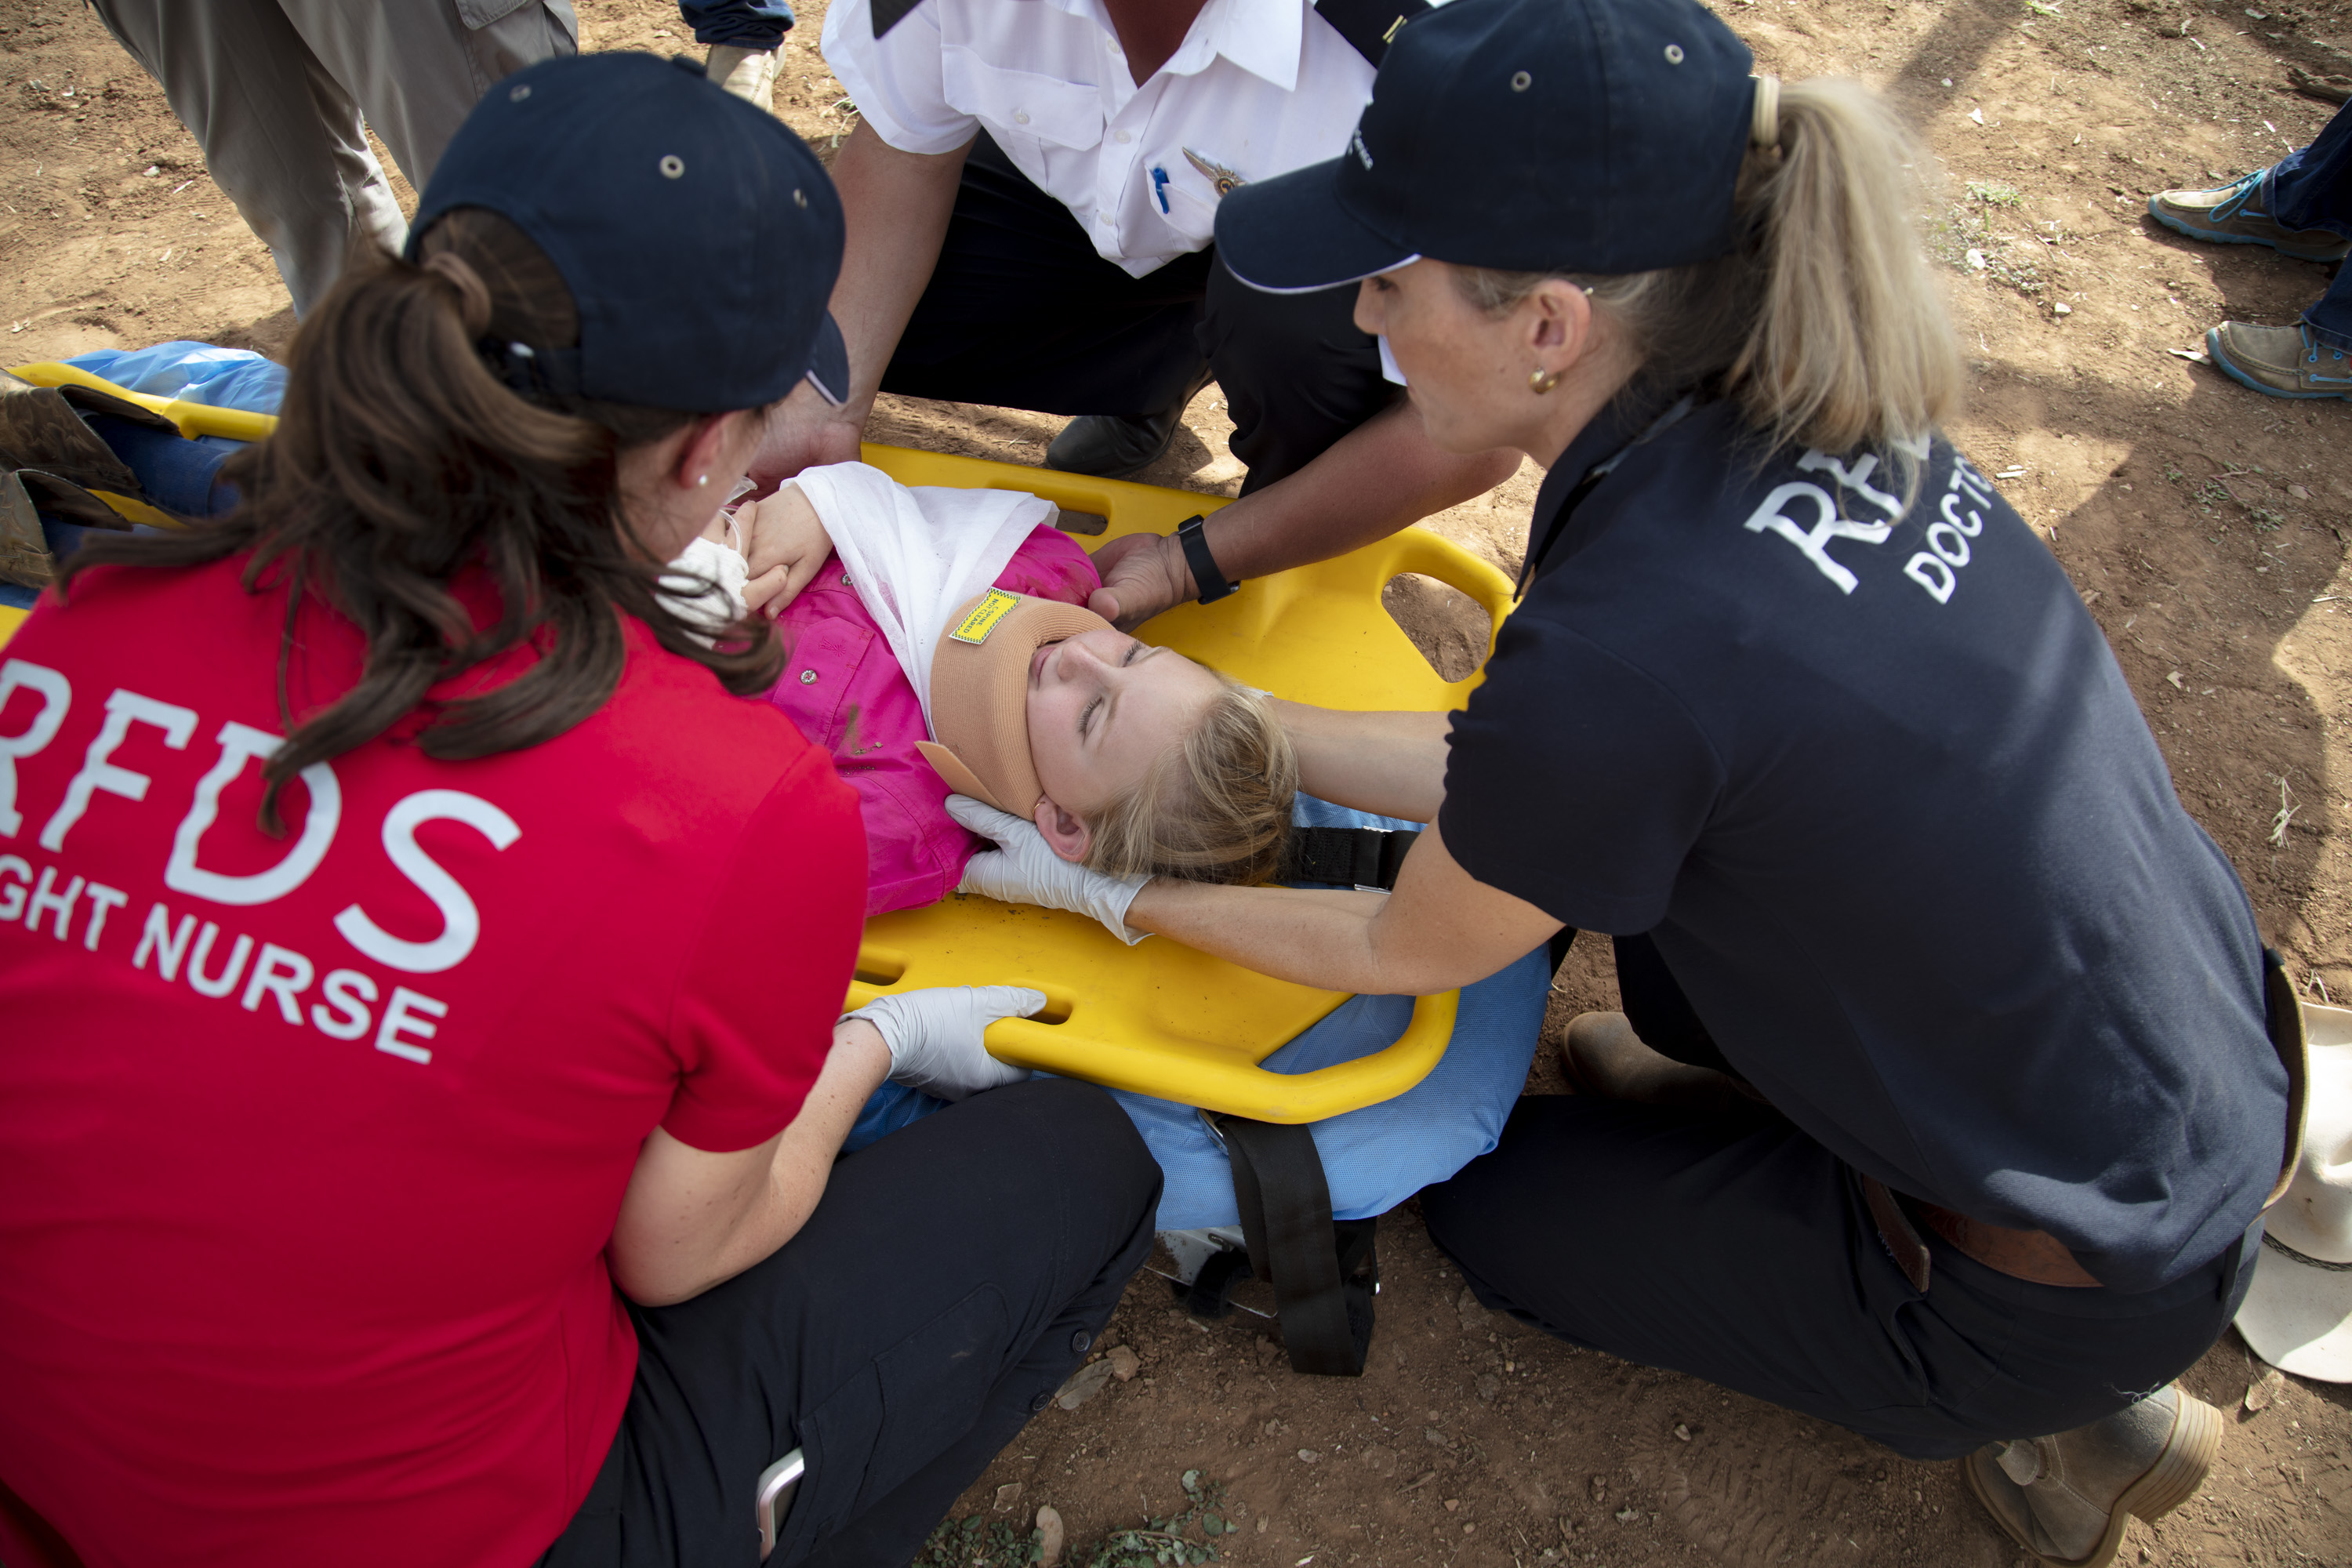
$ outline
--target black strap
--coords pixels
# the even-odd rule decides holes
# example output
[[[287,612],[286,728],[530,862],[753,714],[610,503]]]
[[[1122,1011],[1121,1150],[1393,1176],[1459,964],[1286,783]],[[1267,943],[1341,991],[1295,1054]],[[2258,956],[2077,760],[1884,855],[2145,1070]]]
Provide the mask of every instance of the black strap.
[[[1420,836],[1419,831],[1331,827],[1293,828],[1277,880],[1392,889],[1406,854]]]
[[[1377,68],[1400,28],[1433,8],[1426,0],[1317,0],[1313,9],[1347,42]]]
[[[1205,540],[1203,516],[1197,514],[1178,526],[1177,536],[1199,592],[1198,604],[1208,605],[1238,590],[1240,584],[1227,579],[1212,554]]]
[[[1273,1283],[1286,1350],[1294,1371],[1314,1375],[1357,1376],[1362,1373],[1372,1330],[1378,1274],[1374,1221],[1333,1222],[1323,1167],[1307,1126],[1267,1123],[1215,1112],[1202,1112],[1223,1142],[1229,1157],[1252,1273]]]

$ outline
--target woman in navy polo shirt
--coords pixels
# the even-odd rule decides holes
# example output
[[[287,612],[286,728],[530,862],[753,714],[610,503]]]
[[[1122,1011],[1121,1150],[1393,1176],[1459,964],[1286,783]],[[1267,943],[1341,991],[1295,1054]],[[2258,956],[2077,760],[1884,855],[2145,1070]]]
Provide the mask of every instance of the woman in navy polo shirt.
[[[2001,1525],[2044,1563],[2105,1563],[2131,1514],[2152,1519],[2195,1491],[2219,1445],[2219,1415],[2169,1384],[2227,1326],[2243,1290],[2290,1118],[2287,1074],[2266,1032],[2264,952],[2232,868],[2186,814],[2107,646],[2048,550],[1937,429],[1962,380],[1951,332],[1909,225],[1911,143],[1894,116],[1856,86],[1750,79],[1748,49],[1693,0],[1459,0],[1402,31],[1345,157],[1229,196],[1218,248],[1241,279],[1274,290],[1362,280],[1358,322],[1386,336],[1433,436],[1455,450],[1512,446],[1546,464],[1520,602],[1465,712],[1446,718],[1288,710],[1307,789],[1362,809],[1431,822],[1391,897],[1151,884],[1087,890],[1140,928],[1303,982],[1368,993],[1425,993],[1473,981],[1563,930],[1612,932],[1628,1013],[1579,1018],[1566,1050],[1580,1094],[1523,1100],[1498,1149],[1423,1197],[1431,1229],[1487,1301],[1574,1342],[1695,1373],[1843,1425],[1916,1458],[1956,1457]],[[970,885],[1068,906],[1081,901],[1011,826]]]

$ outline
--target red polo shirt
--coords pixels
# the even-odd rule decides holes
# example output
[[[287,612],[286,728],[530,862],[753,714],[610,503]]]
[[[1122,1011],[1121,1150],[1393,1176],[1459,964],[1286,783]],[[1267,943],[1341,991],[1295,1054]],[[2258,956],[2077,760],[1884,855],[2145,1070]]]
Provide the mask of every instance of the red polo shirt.
[[[49,597],[0,654],[0,1474],[92,1564],[525,1564],[549,1546],[583,1499],[620,1422],[636,1352],[602,1253],[642,1142],[655,1125],[709,1152],[756,1146],[794,1117],[821,1064],[851,970],[863,902],[864,844],[854,795],[772,707],[727,696],[706,669],[662,651],[635,621],[619,689],[591,717],[543,745],[472,762],[434,762],[399,731],[310,771],[285,796],[286,836],[257,830],[262,760],[282,731],[277,686],[285,595],[243,590],[241,558],[194,571],[94,571],[62,609]],[[306,608],[289,695],[298,715],[315,711],[357,679],[362,645],[347,621]]]

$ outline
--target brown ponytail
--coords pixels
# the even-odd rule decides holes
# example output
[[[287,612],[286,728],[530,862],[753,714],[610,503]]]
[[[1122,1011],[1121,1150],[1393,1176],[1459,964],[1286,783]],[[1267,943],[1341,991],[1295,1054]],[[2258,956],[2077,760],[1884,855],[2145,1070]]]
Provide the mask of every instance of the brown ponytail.
[[[773,683],[784,653],[765,624],[747,620],[707,647],[657,592],[662,567],[637,547],[617,489],[618,455],[685,426],[698,415],[510,391],[481,354],[482,341],[563,349],[578,342],[578,311],[561,276],[541,249],[503,217],[481,209],[457,209],[426,232],[421,267],[382,255],[357,259],[297,332],[277,434],[234,457],[223,470],[245,498],[234,514],[167,534],[91,539],[63,567],[59,595],[90,565],[190,566],[251,551],[243,580],[250,592],[284,583],[289,595],[278,689],[288,742],[267,763],[263,826],[279,833],[278,791],[304,767],[365,745],[421,706],[432,709],[418,742],[427,756],[457,761],[527,748],[559,735],[593,713],[614,691],[625,659],[622,614],[645,622],[663,648],[709,668],[728,691],[745,696]],[[296,715],[287,698],[303,594],[315,593],[362,631],[367,656],[359,683],[321,710]],[[427,703],[431,687],[526,644],[538,656],[522,673],[478,696]],[[496,593],[499,618],[479,632],[450,584],[473,572]]]

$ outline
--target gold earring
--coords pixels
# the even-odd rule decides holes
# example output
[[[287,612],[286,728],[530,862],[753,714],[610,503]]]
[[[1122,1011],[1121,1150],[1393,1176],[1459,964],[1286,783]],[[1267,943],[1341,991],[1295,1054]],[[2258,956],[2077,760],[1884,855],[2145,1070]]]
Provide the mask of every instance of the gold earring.
[[[1538,367],[1531,373],[1528,378],[1530,391],[1538,395],[1546,395],[1556,386],[1559,379],[1559,374]]]

